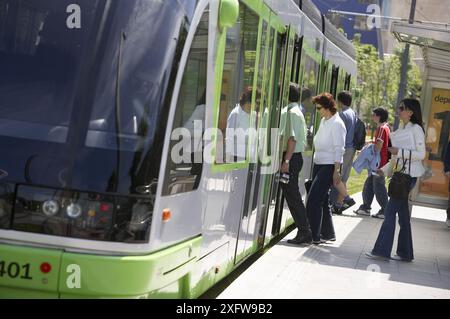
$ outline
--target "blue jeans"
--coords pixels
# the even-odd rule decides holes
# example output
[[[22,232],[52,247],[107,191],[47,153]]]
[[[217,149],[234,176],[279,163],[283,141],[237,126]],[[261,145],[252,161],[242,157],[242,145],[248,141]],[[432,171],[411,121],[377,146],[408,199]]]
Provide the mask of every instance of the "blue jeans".
[[[375,196],[378,202],[381,207],[381,211],[384,212],[385,209],[388,202],[388,196],[385,184],[385,176],[377,176],[370,174],[366,180],[363,189],[362,198],[363,196],[363,203],[362,208],[369,210],[371,209],[371,205]]]
[[[371,254],[385,257],[386,258],[390,258],[394,240],[396,216],[398,212],[400,230],[398,238],[397,255],[402,258],[410,260],[414,259],[412,237],[408,199],[396,199],[390,198],[384,212],[385,217],[377,239]],[[410,192],[417,182],[417,178],[413,178]]]
[[[333,179],[334,165],[314,165],[313,172],[313,180],[308,196],[306,210],[312,233],[312,237],[314,241],[319,241],[321,233],[326,238],[331,238],[335,237],[335,234],[331,210],[329,204],[329,192],[331,185],[332,187]]]

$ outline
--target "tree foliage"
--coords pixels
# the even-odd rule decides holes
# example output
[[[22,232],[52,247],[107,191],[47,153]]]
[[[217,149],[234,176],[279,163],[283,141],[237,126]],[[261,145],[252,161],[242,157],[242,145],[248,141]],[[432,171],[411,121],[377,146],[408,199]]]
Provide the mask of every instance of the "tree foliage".
[[[366,123],[370,123],[372,110],[377,107],[385,107],[389,112],[389,122],[393,124],[393,121],[397,100],[400,81],[401,67],[401,59],[404,49],[404,45],[399,45],[396,49],[394,54],[381,59],[376,48],[372,45],[368,44],[362,44],[360,41],[361,36],[357,33],[352,41],[355,47],[358,72],[358,83],[359,93],[356,100],[356,108]],[[410,59],[407,70],[407,88],[404,97],[420,97],[422,82],[419,66],[412,62],[410,53]]]

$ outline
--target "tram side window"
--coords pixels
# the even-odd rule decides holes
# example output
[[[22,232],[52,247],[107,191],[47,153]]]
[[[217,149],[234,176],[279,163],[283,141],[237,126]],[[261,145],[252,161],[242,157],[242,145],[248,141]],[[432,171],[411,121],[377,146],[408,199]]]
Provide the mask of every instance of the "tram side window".
[[[307,141],[306,151],[311,151],[313,148],[313,138],[314,130],[315,116],[316,112],[315,107],[312,103],[311,98],[304,98],[307,96],[311,97],[318,94],[317,89],[317,76],[319,73],[319,64],[313,59],[304,52],[303,55],[305,62],[303,77],[302,90],[302,105],[305,112],[305,121],[307,125],[308,136]]]
[[[336,97],[337,93],[336,91],[337,91],[338,76],[339,68],[333,65],[332,72],[332,76],[330,89],[330,93],[334,96]]]
[[[240,11],[239,18],[235,26],[227,30],[227,36],[224,67],[222,82],[221,100],[219,108],[219,114],[218,125],[219,133],[216,142],[216,163],[219,164],[245,161],[247,153],[248,139],[247,135],[250,122],[251,103],[254,93],[252,89],[255,69],[258,33],[259,17],[250,10],[244,6],[240,6]]]
[[[345,80],[345,84],[344,89],[349,91],[350,90],[351,80],[351,75],[347,74],[346,75]]]
[[[260,142],[264,143],[265,149],[260,149],[263,153],[263,155],[268,155],[269,157],[272,153],[271,146],[271,110],[276,107],[270,105],[274,102],[270,94],[270,83],[272,71],[272,66],[276,64],[273,60],[273,53],[275,42],[275,30],[272,28],[270,28],[269,41],[268,55],[267,70],[267,75],[265,79],[265,89],[263,102],[263,106],[261,111],[262,123],[261,127],[266,130],[266,138],[262,137],[260,132]]]
[[[163,191],[163,195],[170,195],[187,192],[197,189],[199,185],[201,177],[203,165],[203,159],[202,155],[204,146],[202,142],[205,125],[206,95],[207,64],[208,50],[208,33],[209,11],[207,8],[199,23],[192,43],[184,73],[181,87],[179,93],[172,131],[171,143],[169,149],[166,168],[166,176]]]

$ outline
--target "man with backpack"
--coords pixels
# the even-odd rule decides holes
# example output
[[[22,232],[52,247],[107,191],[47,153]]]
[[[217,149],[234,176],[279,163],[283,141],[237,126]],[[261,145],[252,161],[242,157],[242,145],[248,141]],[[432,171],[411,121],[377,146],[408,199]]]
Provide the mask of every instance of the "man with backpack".
[[[341,169],[341,180],[345,185],[350,175],[353,161],[357,148],[361,149],[364,144],[361,147],[361,128],[360,121],[351,107],[352,101],[352,94],[348,91],[342,91],[337,96],[338,108],[341,110],[339,114],[345,125],[347,131],[345,145],[345,151],[343,159],[343,163]],[[333,187],[331,190],[330,201],[333,206],[333,213],[338,214],[343,214],[341,212],[356,204],[355,202],[348,194],[345,198]],[[364,140],[365,138],[365,126],[364,128]]]

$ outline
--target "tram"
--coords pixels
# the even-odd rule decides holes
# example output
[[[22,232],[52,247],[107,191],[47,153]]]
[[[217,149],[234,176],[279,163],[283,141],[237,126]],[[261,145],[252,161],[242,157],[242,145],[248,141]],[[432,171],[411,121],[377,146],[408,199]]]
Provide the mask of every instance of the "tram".
[[[316,94],[325,91],[335,92],[355,88],[356,76],[355,52],[350,42],[324,18],[310,0],[266,0],[0,0],[0,159],[0,298],[196,298],[227,276],[246,259],[267,247],[275,237],[291,228],[293,221],[284,203],[277,176],[281,155],[279,128],[282,110],[288,103],[289,83],[294,82]],[[225,143],[222,134],[230,114],[240,99],[243,88],[252,88],[248,127],[267,133],[264,138],[247,139],[244,156],[229,158],[220,151]],[[191,158],[200,158],[200,162],[176,161],[173,157],[179,144],[173,133],[178,127],[188,130],[193,118],[200,120],[200,127],[216,129],[210,135],[207,128],[189,142]],[[304,105],[310,138],[315,134],[319,120],[313,105]],[[311,174],[313,148],[309,138],[300,183]],[[251,160],[265,150],[270,161]],[[212,161],[201,160],[207,152]],[[207,139],[211,142],[196,144]]]

